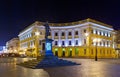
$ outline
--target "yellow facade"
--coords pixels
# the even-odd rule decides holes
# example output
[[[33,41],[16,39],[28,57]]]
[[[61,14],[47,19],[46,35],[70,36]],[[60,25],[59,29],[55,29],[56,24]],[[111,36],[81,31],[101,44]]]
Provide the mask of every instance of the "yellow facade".
[[[100,36],[100,35],[93,34],[89,34],[89,37],[88,35],[87,37],[87,41],[86,45],[82,46],[73,46],[63,47],[59,47],[53,46],[53,51],[54,55],[61,57],[74,57],[89,58],[94,58],[95,56],[96,51],[97,49],[97,54],[98,58],[116,58],[116,54],[114,53],[116,53],[114,47],[113,49],[112,44],[111,42],[111,47],[106,47],[92,46],[92,41],[91,37],[94,38],[101,38],[102,39],[103,38],[109,40],[111,40],[112,42],[113,38],[113,37]],[[90,33],[90,32],[92,28],[88,27],[90,28],[87,28],[87,32]]]
[[[56,24],[50,23],[51,29],[51,31],[53,31],[57,29],[53,27],[57,25],[58,25],[59,28],[62,25],[66,25],[68,26],[72,24],[72,25],[83,24],[89,22],[90,22],[101,25],[106,26],[106,29],[102,29],[107,31],[107,28],[110,28],[111,30],[112,31],[108,31],[110,32],[110,36],[109,37],[98,34],[96,34],[92,33],[93,28],[94,30],[93,24],[90,24],[88,23],[85,28],[81,27],[80,26],[81,31],[81,35],[83,36],[80,36],[74,34],[74,39],[77,39],[82,38],[82,40],[84,36],[84,39],[86,39],[86,44],[66,46],[57,46],[53,45],[53,51],[54,55],[58,56],[59,57],[70,57],[87,58],[94,58],[97,50],[97,54],[98,58],[116,58],[116,52],[113,46],[114,38],[113,39],[114,32],[112,30],[112,27],[103,23],[90,19],[87,19],[82,21],[69,23]],[[38,29],[38,26],[39,27],[43,25],[43,24],[37,22],[36,24],[35,22],[33,26],[37,24],[37,28],[35,28],[33,28],[31,34],[33,34],[37,31],[42,32],[42,35],[36,36],[37,35],[32,35],[32,36],[23,40],[20,40],[20,41],[21,46],[20,44],[21,47],[22,43],[27,43],[27,47],[25,48],[20,47],[23,51],[28,56],[36,57],[37,55],[41,55],[42,48],[42,44],[39,43],[45,38],[44,37],[45,33],[43,29]],[[98,45],[96,42],[97,45],[93,45],[93,39],[96,38],[102,39],[106,41],[107,39],[109,42],[109,46],[96,46]],[[52,35],[54,33],[50,33],[52,34],[48,37],[51,38],[54,40],[66,40],[66,38],[67,37],[67,39],[73,39],[73,36],[57,36],[54,35],[54,39]],[[33,40],[34,42],[34,46],[32,47],[30,47],[30,41]],[[28,29],[25,30],[19,34],[19,38],[20,37],[26,33],[24,32]],[[101,30],[98,26],[94,28],[98,29],[97,28]],[[83,31],[85,30],[82,30],[82,28],[86,30],[86,32]],[[58,29],[58,31],[62,30],[63,29]],[[85,33],[89,33],[86,36]],[[28,30],[30,28],[29,26]],[[70,28],[71,30],[73,29],[71,28]],[[67,30],[66,28],[65,31]],[[41,41],[39,41],[40,39]]]

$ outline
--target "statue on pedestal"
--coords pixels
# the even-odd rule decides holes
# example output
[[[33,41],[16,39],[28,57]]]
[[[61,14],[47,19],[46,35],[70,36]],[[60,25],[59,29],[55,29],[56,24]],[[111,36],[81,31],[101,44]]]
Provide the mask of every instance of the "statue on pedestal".
[[[48,37],[50,33],[50,28],[48,24],[48,23],[47,21],[44,25],[45,29],[45,39],[48,39]]]

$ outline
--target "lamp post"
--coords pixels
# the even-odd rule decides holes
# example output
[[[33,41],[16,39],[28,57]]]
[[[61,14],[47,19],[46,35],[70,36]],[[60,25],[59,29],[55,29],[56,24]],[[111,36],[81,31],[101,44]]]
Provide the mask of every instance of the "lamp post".
[[[97,52],[98,54],[97,49],[97,47],[98,43],[102,40],[100,39],[96,38],[92,41],[96,43],[96,48],[95,57],[95,61],[99,60],[98,59]]]
[[[36,44],[35,43],[36,53],[36,57],[38,57],[39,45],[39,38],[40,32],[36,31],[35,34],[35,38],[36,38],[35,42]]]

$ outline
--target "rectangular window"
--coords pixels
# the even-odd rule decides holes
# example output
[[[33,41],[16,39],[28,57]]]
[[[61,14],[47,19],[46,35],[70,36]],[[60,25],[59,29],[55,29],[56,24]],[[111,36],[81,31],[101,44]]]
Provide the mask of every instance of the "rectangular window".
[[[70,36],[73,34],[70,32],[67,34]]]
[[[58,33],[56,31],[55,36],[58,36]]]
[[[63,47],[65,44],[63,40],[62,43]]]
[[[69,45],[71,45],[71,41],[69,41]]]
[[[58,45],[58,43],[59,42],[55,41],[55,45]]]
[[[66,33],[62,32],[62,36],[66,35],[64,34]]]
[[[78,40],[76,40],[75,43],[75,45],[78,45]]]
[[[75,31],[75,35],[78,35],[78,31]]]

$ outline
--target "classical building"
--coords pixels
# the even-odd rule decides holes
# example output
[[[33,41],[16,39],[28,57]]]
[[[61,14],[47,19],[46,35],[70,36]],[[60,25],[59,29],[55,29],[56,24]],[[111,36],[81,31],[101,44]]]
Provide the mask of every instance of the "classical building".
[[[19,38],[12,38],[12,39],[6,42],[7,53],[20,53],[18,52],[19,50]]]
[[[51,38],[54,40],[53,43],[53,51],[54,55],[61,57],[79,57],[94,58],[96,54],[98,57],[99,58],[115,58],[116,56],[116,54],[114,46],[115,46],[114,37],[115,33],[113,27],[110,25],[105,24],[101,22],[89,18],[81,21],[66,23],[49,23],[51,30],[51,32],[49,38]],[[41,41],[44,40],[45,36],[45,30],[43,24],[45,23],[37,21],[36,22],[29,26],[21,32],[20,32],[18,36],[19,36],[20,42],[20,50],[24,53],[29,56],[36,56],[39,54],[40,54],[40,56],[43,51],[43,44],[45,44]]]

